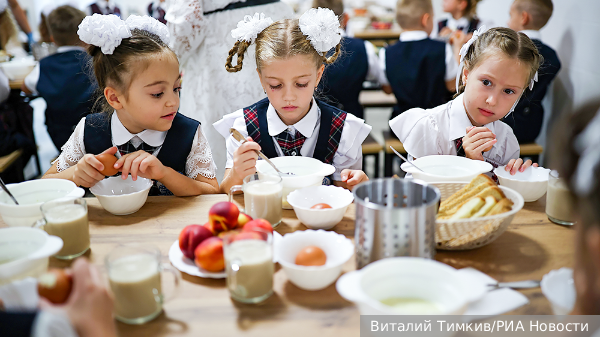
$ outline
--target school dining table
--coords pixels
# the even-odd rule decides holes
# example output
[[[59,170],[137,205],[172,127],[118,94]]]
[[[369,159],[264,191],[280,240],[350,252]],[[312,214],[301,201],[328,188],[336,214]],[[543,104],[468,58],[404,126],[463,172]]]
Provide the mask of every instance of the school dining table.
[[[277,267],[274,279],[274,294],[262,304],[254,305],[237,303],[229,297],[224,279],[208,279],[182,274],[182,281],[174,298],[164,305],[164,312],[156,319],[144,325],[136,326],[117,323],[120,336],[359,336],[359,312],[356,306],[344,300],[336,291],[334,284],[321,291],[304,291],[291,284],[281,268]],[[550,223],[545,214],[545,196],[536,202],[528,203],[516,215],[507,231],[492,243],[478,249],[467,251],[438,251],[435,258],[456,268],[473,267],[500,281],[539,280],[550,270],[572,266],[574,251],[574,228]],[[181,229],[188,224],[204,224],[208,219],[208,210],[216,202],[229,200],[226,195],[209,195],[194,197],[149,197],[145,205],[136,213],[126,216],[115,216],[105,211],[96,198],[87,198],[92,249],[85,254],[96,264],[103,265],[105,256],[119,244],[134,242],[150,243],[159,247],[166,263],[169,248],[177,238]],[[531,302],[507,314],[552,314],[551,307],[539,288],[521,291]],[[307,229],[297,219],[293,210],[284,210],[282,223],[275,229],[281,234]],[[355,207],[353,203],[348,209],[344,218],[333,230],[350,238],[354,236]],[[51,258],[50,263],[51,267],[66,267],[71,263]],[[172,291],[172,282],[165,277],[163,281],[165,295]],[[353,257],[344,267],[344,271],[355,270]],[[236,195],[235,201],[243,206],[243,197]],[[6,226],[0,221],[0,227]]]

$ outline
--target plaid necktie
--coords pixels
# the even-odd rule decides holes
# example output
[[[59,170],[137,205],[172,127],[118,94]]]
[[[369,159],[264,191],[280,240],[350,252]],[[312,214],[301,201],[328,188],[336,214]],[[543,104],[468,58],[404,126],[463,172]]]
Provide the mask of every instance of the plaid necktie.
[[[275,137],[282,151],[284,156],[293,156],[300,155],[300,150],[306,139],[306,137],[301,134],[297,129],[294,137],[287,129],[276,136]]]
[[[462,137],[454,140],[457,153],[457,156],[466,157],[466,155],[462,146]]]
[[[139,150],[143,150],[151,154],[159,147],[155,147],[151,146],[143,142],[137,148],[132,144],[131,140],[121,145],[117,146],[118,150],[121,155],[125,155]]]

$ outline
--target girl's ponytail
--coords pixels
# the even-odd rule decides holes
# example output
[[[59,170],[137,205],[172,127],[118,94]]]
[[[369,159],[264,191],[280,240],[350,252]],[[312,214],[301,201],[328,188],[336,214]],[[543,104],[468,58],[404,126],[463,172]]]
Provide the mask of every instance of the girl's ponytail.
[[[245,53],[250,44],[249,42],[243,41],[236,41],[233,47],[229,52],[225,66],[226,70],[229,72],[239,72],[242,68],[244,56]],[[238,55],[236,65],[233,67],[232,62],[233,58],[236,54]]]

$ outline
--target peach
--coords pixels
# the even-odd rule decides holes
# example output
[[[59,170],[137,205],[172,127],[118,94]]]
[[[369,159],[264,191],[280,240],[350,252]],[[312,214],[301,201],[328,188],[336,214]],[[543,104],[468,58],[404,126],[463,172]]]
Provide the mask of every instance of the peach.
[[[213,225],[218,224],[228,229],[232,229],[236,227],[238,222],[239,213],[239,209],[234,203],[228,202],[219,202],[212,206],[209,211],[209,222],[213,223]]]
[[[232,241],[245,240],[265,240],[261,234],[261,233],[254,232],[250,231],[244,231],[234,236]]]
[[[248,231],[252,231],[255,228],[261,228],[271,233],[273,232],[272,226],[271,225],[267,220],[263,219],[255,219],[251,221],[250,221],[244,225],[243,230],[244,232]]]
[[[210,272],[218,272],[223,270],[224,268],[223,242],[221,238],[217,237],[212,237],[205,240],[196,248],[195,253],[195,264],[199,267],[204,269]]]
[[[203,241],[208,238],[213,236],[213,233],[207,228],[200,225],[194,224],[186,226],[180,233],[179,238],[179,246],[184,256],[191,259],[194,259],[194,252],[197,246]]]
[[[247,222],[254,220],[250,216],[242,212],[240,212],[238,217],[238,221],[237,228],[242,228]]]
[[[224,224],[217,222],[214,223],[209,221],[203,225],[206,228],[210,231],[211,231],[214,236],[219,235],[219,233],[223,232],[228,230],[228,229]]]

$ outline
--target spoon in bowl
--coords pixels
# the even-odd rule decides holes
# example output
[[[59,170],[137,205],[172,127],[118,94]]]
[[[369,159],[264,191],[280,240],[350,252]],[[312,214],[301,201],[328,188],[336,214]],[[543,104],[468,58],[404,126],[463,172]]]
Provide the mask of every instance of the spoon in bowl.
[[[0,184],[3,190],[9,195],[16,205],[20,205],[19,204],[16,199],[8,189],[2,179],[0,177]]]
[[[402,155],[398,152],[391,146],[390,147],[394,153],[406,162],[408,163],[419,170],[420,171],[424,173],[426,173],[425,172],[410,161],[408,160]]]
[[[255,150],[259,156],[263,159],[274,168],[279,175],[285,175],[292,176],[296,174],[290,172],[286,173],[285,173],[281,171],[270,161],[268,157],[261,152],[262,151]],[[230,131],[234,138],[242,144],[246,142],[248,142],[240,132],[233,128],[231,128]]]

